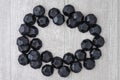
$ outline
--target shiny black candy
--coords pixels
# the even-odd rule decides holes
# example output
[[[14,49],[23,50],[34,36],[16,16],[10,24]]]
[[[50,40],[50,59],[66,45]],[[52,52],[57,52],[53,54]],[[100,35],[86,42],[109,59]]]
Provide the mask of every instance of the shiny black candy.
[[[53,19],[56,15],[60,13],[60,12],[57,8],[53,8],[51,9],[50,9],[48,14],[51,19]]]
[[[87,69],[87,70],[91,70],[96,67],[95,61],[101,57],[102,55],[102,53],[100,49],[99,48],[103,46],[105,42],[104,38],[101,36],[100,35],[102,30],[100,25],[97,24],[97,17],[93,14],[89,14],[86,16],[83,15],[81,11],[75,11],[75,7],[69,4],[64,6],[63,11],[62,9],[63,15],[58,8],[51,8],[48,13],[49,19],[46,15],[45,14],[45,9],[42,5],[38,5],[33,8],[33,13],[29,13],[25,15],[24,20],[23,18],[24,23],[20,25],[19,32],[22,36],[18,37],[16,43],[18,47],[18,50],[23,54],[19,55],[18,60],[19,64],[23,65],[24,66],[28,64],[30,64],[31,68],[36,69],[38,69],[42,67],[41,71],[44,76],[51,76],[54,72],[54,68],[58,70],[58,74],[62,77],[68,77],[70,74],[70,72],[79,73],[82,69],[83,67]],[[39,31],[38,28],[33,25],[37,25],[36,24],[42,28],[44,28],[48,26],[50,22],[49,17],[50,17],[54,24],[59,26],[63,24],[65,21],[66,19],[66,24],[69,28],[73,29],[74,28],[78,28],[79,32],[85,33],[89,31],[92,36],[94,37],[92,41],[89,39],[84,39],[81,43],[81,49],[76,50],[75,54],[69,53],[64,54],[63,58],[56,56],[57,57],[53,57],[53,55],[50,51],[46,50],[40,54],[40,53],[37,51],[41,49],[43,45],[42,41],[38,38],[34,38],[38,35]],[[50,64],[46,64],[42,66],[43,63],[52,63]],[[29,43],[29,37],[31,41]],[[89,53],[87,56],[87,52],[89,51]],[[83,65],[81,64],[82,62],[83,64]],[[88,57],[89,54],[89,59]]]
[[[78,61],[82,61],[86,59],[86,52],[82,50],[77,50],[75,53],[75,57]]]
[[[32,40],[30,44],[31,47],[35,50],[39,50],[42,46],[42,41],[40,40],[41,39],[36,38],[32,39]]]
[[[57,25],[62,25],[65,21],[65,19],[63,15],[61,14],[56,15],[53,19],[53,23]]]
[[[70,5],[65,5],[64,9],[63,7],[63,12],[65,16],[70,16],[73,12],[74,14],[75,10],[73,6],[69,4]]]
[[[37,22],[39,26],[43,28],[48,26],[49,22],[49,21],[48,17],[44,16],[42,16],[38,18]]]
[[[86,22],[84,22],[78,25],[78,27],[79,31],[83,33],[87,32],[88,31],[90,27],[89,26]]]
[[[74,62],[75,58],[73,54],[71,53],[66,53],[63,57],[63,59],[64,63],[68,65]]]
[[[33,10],[33,14],[37,17],[43,16],[45,13],[45,8],[43,6],[40,5],[36,6]]]
[[[93,40],[93,44],[97,47],[102,47],[104,45],[105,41],[103,37],[101,36],[95,36]]]
[[[78,73],[82,70],[82,66],[80,62],[76,61],[77,62],[73,62],[70,66],[70,68],[73,72]]]
[[[89,23],[89,25],[93,25],[96,24],[97,20],[96,16],[93,14],[89,14],[85,17],[85,21]]]
[[[41,57],[42,61],[47,63],[48,62],[52,61],[53,57],[52,53],[48,51],[44,51],[43,53],[42,51]]]
[[[58,68],[58,73],[61,77],[65,77],[69,76],[70,72],[70,71],[69,67],[65,66],[62,66],[59,70]]]
[[[42,70],[41,70],[43,75],[46,76],[51,76],[53,74],[54,70],[53,66],[46,64],[48,65],[44,65],[42,68]]]
[[[29,43],[29,39],[27,37],[23,36],[19,37],[17,39],[17,45],[20,46],[28,45]]]
[[[29,37],[36,37],[38,34],[39,33],[38,28],[34,27],[36,26],[32,26],[31,25],[30,30],[28,34]]]
[[[41,59],[40,54],[38,51],[32,50],[28,53],[28,59],[31,61],[37,61]]]
[[[39,61],[30,61],[30,66],[34,69],[39,69],[42,65],[42,61],[38,60]]]
[[[25,14],[24,21],[23,19],[24,23],[25,23],[30,26],[34,25],[36,21],[36,19],[34,15],[30,13],[26,15]]]
[[[90,53],[91,58],[95,59],[99,59],[100,58],[102,54],[101,55],[101,50],[97,48],[95,48],[91,50]]]
[[[23,53],[27,53],[30,49],[30,46],[28,45],[21,45],[23,46],[18,46],[18,50]]]
[[[93,59],[89,58],[85,59],[87,60],[84,60],[83,64],[86,69],[90,70],[94,68],[95,66],[95,61]]]
[[[93,46],[93,44],[91,40],[87,39],[83,40],[81,44],[81,48],[86,51],[92,50],[91,49]]]
[[[63,60],[59,57],[54,57],[52,61],[52,65],[56,68],[59,68],[63,66]]]
[[[29,62],[28,57],[27,59],[27,54],[21,54],[20,56],[19,54],[18,60],[19,64],[23,65],[24,66],[28,64]]]
[[[24,36],[28,34],[30,30],[29,28],[30,27],[25,24],[21,24],[20,29],[19,27],[19,32],[22,33],[20,34]]]
[[[94,26],[90,28],[89,32],[91,33],[89,34],[96,35],[94,36],[100,35],[101,31],[101,27],[98,25],[94,25]]]
[[[67,26],[70,28],[76,28],[77,26],[77,21],[76,20],[72,18],[68,18],[66,22]]]
[[[74,18],[72,19],[76,20],[78,26],[83,20],[84,19],[84,15],[79,11],[75,11],[77,12],[72,13],[70,17],[70,18]]]

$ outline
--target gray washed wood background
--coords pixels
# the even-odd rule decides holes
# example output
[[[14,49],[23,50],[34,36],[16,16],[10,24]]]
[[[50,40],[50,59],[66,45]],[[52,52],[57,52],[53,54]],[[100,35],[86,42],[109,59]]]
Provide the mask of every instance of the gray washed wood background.
[[[120,42],[119,44],[120,36],[120,7],[120,1],[118,0],[0,0],[0,80],[120,80],[120,51],[119,52],[120,46]],[[40,69],[36,70],[32,69],[29,65],[25,67],[22,66],[18,64],[17,59],[20,53],[17,49],[16,42],[16,38],[21,35],[18,33],[18,29],[21,23],[23,23],[23,19],[24,15],[30,12],[32,12],[33,7],[40,4],[43,5],[46,9],[46,13],[47,15],[49,9],[53,7],[60,8],[58,9],[62,10],[63,6],[67,4],[71,4],[75,6],[76,10],[79,10],[83,12],[83,14],[87,15],[89,13],[95,13],[98,18],[98,24],[100,24],[101,25],[103,30],[101,35],[105,37],[105,42],[106,40],[105,46],[101,49],[103,53],[103,55],[101,59],[96,61],[96,68],[90,71],[83,69],[79,74],[71,73],[69,77],[65,78],[61,78],[57,73],[57,70],[55,70],[54,74],[50,77],[49,78],[42,75]],[[63,56],[65,52],[70,52],[74,53],[76,49],[80,49],[80,43],[83,39],[87,38],[92,39],[93,37],[89,35],[89,33],[84,34],[80,33],[77,29],[70,30],[64,23],[62,26],[58,26],[54,25],[51,20],[49,27],[45,28],[46,29],[39,28],[40,34],[37,36],[43,41],[44,45],[40,52],[45,50],[46,49],[47,49],[53,52],[54,56]]]

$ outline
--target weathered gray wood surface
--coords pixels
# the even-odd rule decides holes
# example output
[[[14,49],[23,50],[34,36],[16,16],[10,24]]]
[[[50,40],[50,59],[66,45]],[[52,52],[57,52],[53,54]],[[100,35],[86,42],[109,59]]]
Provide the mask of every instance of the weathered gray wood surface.
[[[120,72],[120,51],[119,49],[120,45],[119,40],[120,42],[120,31],[119,33],[120,27],[119,28],[120,22],[120,5],[119,7],[120,1],[118,0],[5,0],[0,0],[0,5],[1,9],[0,14],[0,61],[0,80],[120,80],[120,76],[119,78]],[[63,6],[67,4],[71,4],[75,6],[76,10],[79,10],[83,12],[83,14],[87,15],[89,13],[95,13],[98,18],[98,24],[100,24],[103,30],[101,35],[104,37],[106,42],[104,47],[100,49],[103,51],[103,55],[101,59],[96,61],[96,68],[93,70],[89,71],[84,69],[78,74],[71,73],[69,77],[65,78],[61,78],[57,73],[57,70],[55,70],[54,74],[50,77],[49,78],[42,75],[40,69],[36,70],[32,69],[29,65],[24,67],[19,65],[17,61],[17,59],[20,53],[18,52],[16,44],[16,38],[20,35],[18,31],[20,24],[24,22],[22,20],[24,16],[24,15],[30,12],[32,12],[32,8],[37,5],[39,5],[39,4],[43,5],[46,9],[46,13],[47,15],[49,9],[53,7],[60,8],[58,9],[62,10]],[[74,53],[76,49],[80,49],[80,43],[83,39],[87,38],[92,39],[93,37],[89,35],[89,33],[84,34],[80,33],[77,29],[69,29],[64,23],[62,26],[58,26],[54,25],[51,20],[49,27],[43,29],[39,27],[39,29],[40,33],[38,37],[43,41],[44,45],[40,52],[45,50],[49,50],[53,52],[54,56],[60,56],[62,57],[66,52],[70,52]]]

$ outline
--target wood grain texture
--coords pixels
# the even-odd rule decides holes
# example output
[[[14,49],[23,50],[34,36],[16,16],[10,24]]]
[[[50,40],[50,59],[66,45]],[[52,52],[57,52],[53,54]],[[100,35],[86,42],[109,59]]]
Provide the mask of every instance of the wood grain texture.
[[[1,46],[0,47],[1,56],[0,57],[0,80],[120,80],[119,74],[120,76],[120,52],[119,47],[120,49],[120,42],[119,44],[120,38],[120,31],[119,33],[120,27],[119,28],[120,22],[120,5],[119,7],[120,1],[118,0],[9,0],[3,1],[5,0],[0,0],[0,5],[1,9],[0,16],[0,38],[1,36],[0,42]],[[100,24],[102,28],[102,33],[101,35],[106,38],[105,39],[106,42],[103,48],[101,48],[103,54],[101,59],[96,61],[96,68],[90,71],[83,69],[80,73],[76,74],[75,73],[71,73],[69,77],[65,78],[61,78],[58,74],[56,69],[54,73],[51,77],[46,77],[42,75],[41,70],[42,69],[35,70],[33,69],[28,65],[24,67],[18,64],[18,63],[17,59],[20,53],[17,48],[16,41],[17,37],[21,35],[19,33],[18,31],[19,27],[23,22],[23,18],[25,14],[30,13],[31,13],[33,8],[37,5],[39,5],[39,4],[43,5],[46,9],[46,16],[50,8],[55,7],[61,10],[61,12],[65,4],[70,4],[74,5],[75,9],[79,11],[83,12],[84,15],[87,15],[89,13],[94,13],[98,18],[98,24]],[[52,19],[48,27],[43,29],[43,28],[38,27],[36,23],[35,25],[39,28],[39,34],[37,37],[41,39],[44,43],[43,48],[39,51],[41,52],[45,50],[50,50],[54,55],[55,56],[60,56],[62,57],[66,52],[70,52],[75,53],[76,49],[80,49],[80,43],[82,40],[87,38],[91,39],[94,37],[89,35],[89,33],[84,34],[79,32],[77,28],[75,29],[70,29],[64,24],[60,26],[57,26],[53,24]]]

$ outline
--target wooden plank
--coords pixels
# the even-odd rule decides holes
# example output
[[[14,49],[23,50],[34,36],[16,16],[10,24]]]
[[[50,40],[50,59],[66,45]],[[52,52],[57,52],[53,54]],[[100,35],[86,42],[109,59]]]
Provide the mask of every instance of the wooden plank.
[[[78,76],[73,74],[70,78],[76,80],[80,79],[83,80],[89,80],[87,79],[94,80],[118,80],[117,77],[117,68],[118,70],[117,65],[118,62],[117,57],[117,45],[119,45],[115,42],[119,42],[117,40],[117,28],[118,30],[117,25],[117,0],[116,1],[108,0],[100,1],[102,0],[83,0],[85,1],[77,0],[67,0],[69,1],[65,4],[71,4],[75,5],[77,10],[81,10],[86,16],[89,13],[95,13],[98,18],[98,24],[100,24],[103,30],[102,29],[103,33],[102,31],[102,36],[105,37],[106,44],[105,45],[102,49],[101,47],[103,53],[103,57],[100,60],[96,61],[96,68],[92,71],[88,71],[84,70],[83,72],[79,73],[80,75]],[[81,39],[82,38],[84,39],[85,38],[89,36],[85,35],[85,36],[79,35],[81,36],[76,38],[78,39],[73,41],[77,42],[74,44],[77,45]],[[77,36],[79,36],[77,32],[76,30],[74,34],[77,34]],[[71,33],[71,35],[69,34],[71,37],[72,35]],[[114,29],[114,33],[113,31]],[[90,76],[87,76],[88,75]]]
[[[120,26],[119,28],[120,22],[120,7],[119,3],[120,5],[120,0],[118,0],[118,6],[117,4],[118,8],[118,18],[117,16],[118,22],[118,26],[117,24],[118,28],[118,58],[117,56],[118,64],[117,63],[118,66],[118,80],[120,80],[120,75],[119,77],[120,73]]]
[[[10,59],[11,52],[10,54],[11,51],[10,50],[10,35],[11,37],[10,32],[10,26],[11,28],[10,24],[11,26],[10,22],[10,1],[8,0],[7,1],[6,3],[4,0],[0,0],[0,5],[1,9],[0,16],[0,53],[1,51],[0,56],[0,80],[10,80],[10,67],[11,69],[10,62],[11,64]],[[9,5],[9,6],[5,6],[5,5]]]
[[[13,34],[12,39],[12,43],[10,44],[15,44],[16,40],[17,37],[21,35],[18,33],[18,29],[20,24],[23,23],[22,21],[25,14],[30,13],[28,12],[32,12],[33,7],[35,7],[35,6],[40,4],[44,6],[46,9],[46,14],[47,14],[49,9],[53,7],[56,7],[60,9],[61,10],[63,8],[64,4],[64,0],[59,0],[55,1],[51,0],[47,1],[49,0],[35,0],[37,1],[31,0],[13,0],[12,3],[11,11],[12,13],[12,17],[14,17],[14,21],[12,21],[12,36]],[[43,29],[39,27],[38,26],[40,33],[38,36],[43,42],[44,45],[43,48],[40,50],[43,51],[46,49],[51,51],[55,54],[53,55],[63,56],[59,53],[63,53],[64,45],[63,46],[64,40],[64,26],[58,27],[60,26],[55,26],[52,22],[51,20],[49,27],[48,27],[44,29]],[[12,45],[12,47],[13,47],[11,51],[12,51],[12,56],[14,56],[11,61],[12,65],[12,70],[11,74],[12,76],[11,80],[35,80],[33,79],[38,80],[47,80],[48,78],[42,75],[41,71],[40,69],[36,70],[32,69],[29,65],[25,67],[19,65],[17,61],[17,59],[20,53],[18,52],[17,47],[16,45]],[[57,79],[60,80],[60,76],[59,78],[58,75],[55,75],[55,72],[54,75],[50,77],[49,76],[49,80],[53,80],[55,76],[57,76]],[[47,34],[44,33],[48,32],[47,33]],[[47,37],[50,36],[52,37]],[[56,46],[56,50],[55,48]],[[57,74],[57,70],[56,73]],[[57,35],[54,35],[55,34]]]
[[[119,0],[11,0],[5,1],[1,0],[0,2],[2,9],[0,15],[1,15],[0,22],[1,22],[0,26],[0,37],[1,35],[0,44],[1,44],[0,51],[2,55],[0,57],[0,80],[51,80],[100,80],[120,80],[119,73],[120,75],[120,65],[118,65],[118,63],[120,64],[120,58],[119,49],[120,43],[118,44],[120,40],[120,33],[119,31],[120,29],[118,25],[120,25],[120,17],[119,12],[120,14],[120,9],[118,3]],[[100,24],[102,28],[102,36],[105,37],[105,42],[106,40],[105,46],[101,49],[103,53],[103,55],[101,59],[96,61],[96,68],[90,71],[84,69],[79,73],[77,74],[71,73],[69,77],[65,78],[61,78],[58,74],[56,69],[54,73],[50,78],[49,76],[49,78],[42,75],[41,70],[41,69],[36,70],[32,69],[29,65],[24,67],[19,65],[17,59],[20,53],[17,49],[16,40],[18,36],[20,36],[19,32],[18,31],[19,27],[23,22],[23,18],[25,14],[32,12],[33,7],[40,4],[43,5],[46,9],[46,16],[50,8],[55,7],[61,10],[61,12],[65,4],[70,4],[74,5],[76,10],[83,12],[83,14],[87,15],[89,13],[94,13],[98,18],[98,24]],[[43,48],[39,51],[41,52],[45,50],[49,50],[54,53],[52,54],[55,56],[60,56],[62,57],[66,52],[70,52],[75,53],[76,49],[80,49],[80,43],[83,39],[87,38],[91,39],[94,37],[89,35],[89,33],[83,34],[79,32],[77,28],[75,29],[70,29],[64,24],[60,26],[57,26],[53,24],[52,20],[51,19],[50,24],[47,28],[42,28],[38,27],[40,32],[38,36],[43,42],[44,44]],[[2,44],[5,43],[4,45]]]

